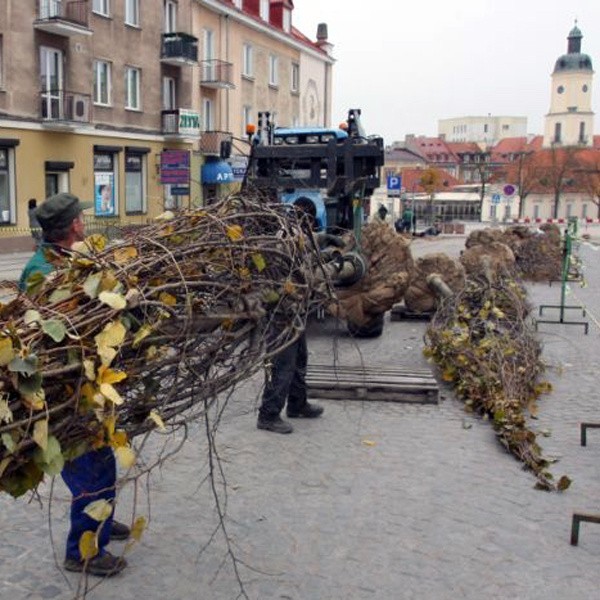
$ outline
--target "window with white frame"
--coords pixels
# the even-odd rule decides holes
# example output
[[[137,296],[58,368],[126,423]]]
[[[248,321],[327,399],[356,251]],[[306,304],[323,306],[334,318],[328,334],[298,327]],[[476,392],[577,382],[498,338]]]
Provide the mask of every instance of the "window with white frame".
[[[111,63],[104,61],[98,60],[94,62],[94,103],[101,105],[111,105]]]
[[[110,0],[93,0],[92,10],[96,13],[105,16],[110,16]]]
[[[292,15],[291,10],[287,8],[283,8],[283,30],[288,33],[290,33],[291,29]]]
[[[247,134],[247,128],[246,130],[248,124],[252,123],[253,119],[252,111],[252,107],[248,105],[244,105],[242,113],[242,137],[245,137]]]
[[[253,77],[254,73],[253,56],[253,45],[246,43],[243,46],[243,55],[242,74],[247,77]]]
[[[269,21],[270,11],[270,0],[260,0],[260,16],[263,20],[268,22]]]
[[[125,72],[125,89],[126,95],[125,104],[125,108],[135,110],[140,110],[141,108],[140,90],[141,74],[141,70],[134,67],[126,67]]]
[[[202,102],[203,125],[204,131],[214,131],[214,105],[212,99],[204,98]]]
[[[163,105],[163,110],[174,110],[177,105],[177,97],[176,93],[177,83],[175,78],[171,77],[163,77],[162,93]]]
[[[1,33],[0,35],[0,89],[2,89],[3,85],[3,37]]]
[[[243,0],[234,0],[234,6],[239,9],[242,9],[243,7]]]
[[[177,3],[173,0],[165,0],[164,9],[164,29],[165,33],[173,33],[177,32]]]
[[[291,92],[295,93],[299,93],[300,81],[300,66],[296,63],[292,63],[291,68],[291,77],[290,86]]]
[[[132,26],[139,27],[140,23],[139,4],[139,0],[126,0],[125,9],[125,24]]]
[[[125,156],[125,212],[128,214],[146,212],[145,198],[146,167],[146,153],[132,151],[128,151]]]
[[[214,81],[216,78],[214,62],[214,57],[215,53],[214,48],[214,32],[209,29],[203,29],[203,59],[205,61],[203,68],[203,81]]]
[[[278,81],[278,57],[271,54],[269,57],[269,85],[273,86],[277,86],[279,82]]]

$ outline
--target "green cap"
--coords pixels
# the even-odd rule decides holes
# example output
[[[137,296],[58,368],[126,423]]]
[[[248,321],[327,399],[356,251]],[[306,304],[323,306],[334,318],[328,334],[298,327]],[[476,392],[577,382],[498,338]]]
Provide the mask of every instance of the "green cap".
[[[83,211],[92,207],[94,203],[80,201],[78,197],[69,193],[63,192],[49,197],[36,209],[35,213],[42,229],[46,231],[65,227],[69,226],[76,217]]]

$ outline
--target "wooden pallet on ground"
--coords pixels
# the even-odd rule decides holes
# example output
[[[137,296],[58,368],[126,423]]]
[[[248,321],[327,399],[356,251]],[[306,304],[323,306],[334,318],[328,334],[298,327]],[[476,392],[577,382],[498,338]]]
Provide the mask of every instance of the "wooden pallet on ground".
[[[401,303],[398,303],[393,306],[390,312],[390,321],[413,320],[418,320],[429,321],[434,313],[433,311],[417,312],[408,310],[405,305]]]
[[[439,387],[430,370],[416,370],[405,367],[400,368],[368,366],[349,366],[312,364],[308,366],[306,379],[308,396],[313,398],[397,402],[408,403],[437,404],[439,399]]]

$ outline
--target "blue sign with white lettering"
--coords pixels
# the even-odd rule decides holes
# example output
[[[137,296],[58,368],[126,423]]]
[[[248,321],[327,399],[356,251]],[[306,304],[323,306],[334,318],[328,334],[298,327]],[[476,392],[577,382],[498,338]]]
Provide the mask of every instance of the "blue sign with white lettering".
[[[401,187],[402,179],[401,175],[392,175],[387,177],[387,189],[390,190],[396,190],[400,193]]]

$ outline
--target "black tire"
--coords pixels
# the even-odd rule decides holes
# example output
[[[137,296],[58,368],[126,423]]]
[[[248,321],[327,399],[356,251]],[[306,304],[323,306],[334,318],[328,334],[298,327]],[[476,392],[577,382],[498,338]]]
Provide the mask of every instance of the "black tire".
[[[384,326],[384,314],[381,314],[374,317],[370,322],[363,326],[359,326],[347,320],[347,327],[349,332],[353,337],[362,338],[375,338],[381,336]]]

